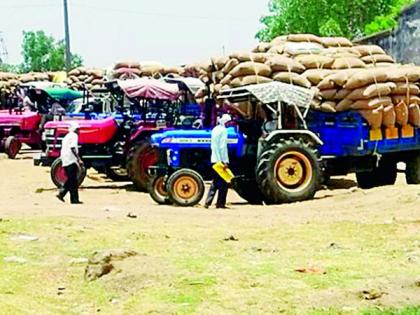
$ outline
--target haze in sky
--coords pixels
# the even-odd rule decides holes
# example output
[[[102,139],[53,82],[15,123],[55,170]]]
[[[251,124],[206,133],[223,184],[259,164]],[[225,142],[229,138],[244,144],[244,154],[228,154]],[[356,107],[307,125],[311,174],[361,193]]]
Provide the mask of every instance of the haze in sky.
[[[175,65],[200,61],[208,57],[238,50],[248,50],[256,44],[255,34],[261,27],[258,19],[267,12],[268,0],[101,0],[68,0],[69,4],[71,39],[71,50],[83,57],[86,66],[106,67],[119,60],[160,61],[168,65]],[[8,63],[18,63],[22,61],[21,51],[22,31],[27,30],[42,30],[58,39],[64,39],[63,0],[0,0],[0,28],[9,54]]]

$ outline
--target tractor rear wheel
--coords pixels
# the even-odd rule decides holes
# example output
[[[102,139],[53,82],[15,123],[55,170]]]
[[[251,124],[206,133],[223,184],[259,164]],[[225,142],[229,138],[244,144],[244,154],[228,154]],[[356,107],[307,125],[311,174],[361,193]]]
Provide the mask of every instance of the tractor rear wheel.
[[[169,200],[168,193],[166,187],[166,175],[160,175],[151,179],[149,183],[148,190],[149,193],[152,199],[157,203],[161,205],[168,205],[172,203]]]
[[[406,163],[406,180],[407,184],[420,184],[420,153],[417,153],[417,154],[409,159]]]
[[[9,136],[5,141],[4,148],[6,153],[10,159],[15,159],[20,150],[22,145],[20,141],[13,136]]]
[[[235,178],[232,181],[232,185],[234,190],[242,199],[246,200],[249,204],[254,205],[262,205],[263,203],[264,197],[258,187],[257,183],[255,179]]]
[[[64,167],[62,166],[62,162],[60,158],[58,158],[52,163],[50,173],[51,179],[57,188],[62,188],[67,179],[67,175],[66,175]],[[78,175],[77,173],[78,181],[78,185],[80,186],[84,180],[84,179],[86,175],[86,169],[87,168],[78,166]]]
[[[200,202],[203,197],[205,190],[204,181],[200,174],[190,169],[181,169],[172,174],[169,178],[167,182],[166,187],[168,194],[169,200],[174,204],[178,206],[189,207],[195,206]]]
[[[117,182],[121,182],[128,181],[129,179],[128,174],[126,169],[118,166],[107,166],[105,170],[105,173],[107,177],[113,181]]]
[[[257,182],[259,187],[265,198],[265,202],[269,204],[274,204],[287,203],[306,200],[313,198],[320,185],[322,178],[322,172],[320,164],[318,160],[318,151],[309,144],[300,139],[288,138],[290,139],[280,139],[278,143],[274,143],[270,145],[264,150],[259,159],[257,169]]]
[[[365,172],[356,172],[356,176],[357,182],[359,187],[363,189],[370,189],[376,187],[391,185],[395,184],[397,177],[397,163],[390,159],[382,158],[379,163],[378,167],[377,167],[371,171]]]
[[[142,141],[131,148],[128,155],[127,161],[127,165],[128,175],[134,184],[137,190],[142,191],[147,191],[149,180],[150,182],[151,177],[148,173],[149,168],[157,163],[159,155],[157,149],[152,146],[148,141]]]

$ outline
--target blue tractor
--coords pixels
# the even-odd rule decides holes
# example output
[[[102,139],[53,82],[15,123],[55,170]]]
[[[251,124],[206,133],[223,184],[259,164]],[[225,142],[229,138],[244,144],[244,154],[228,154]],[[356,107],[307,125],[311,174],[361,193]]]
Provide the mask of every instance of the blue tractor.
[[[392,133],[387,130],[372,130],[358,112],[327,113],[311,110],[310,104],[314,96],[313,91],[284,83],[275,82],[247,86],[223,91],[219,98],[234,105],[240,102],[249,102],[254,113],[260,108],[264,113],[264,119],[237,120],[237,127],[229,129],[230,166],[235,176],[233,187],[240,196],[251,203],[277,204],[307,200],[312,198],[325,180],[332,176],[356,173],[358,185],[362,188],[371,188],[395,183],[397,175],[397,162],[406,163],[406,179],[408,184],[420,184],[420,129],[409,126],[401,127]],[[154,134],[151,139],[160,152],[160,164],[150,169],[155,176],[149,187],[149,191],[153,199],[160,203],[170,203],[182,206],[193,206],[200,202],[204,193],[204,181],[210,173],[210,147],[211,131],[174,131]]]

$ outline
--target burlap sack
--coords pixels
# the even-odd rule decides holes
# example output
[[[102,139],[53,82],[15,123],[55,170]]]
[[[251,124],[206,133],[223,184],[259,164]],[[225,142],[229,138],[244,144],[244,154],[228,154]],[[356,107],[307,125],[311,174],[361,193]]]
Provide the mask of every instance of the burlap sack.
[[[267,54],[263,53],[259,53],[239,52],[235,52],[230,55],[230,59],[236,59],[240,61],[241,62],[247,62],[249,61],[258,63],[262,63],[266,62],[267,58]]]
[[[165,66],[162,71],[162,74],[166,75],[173,74],[181,74],[183,72],[183,68],[182,67],[172,66]]]
[[[351,109],[356,110],[371,110],[376,109],[382,107],[384,108],[388,106],[392,106],[393,105],[392,100],[390,97],[384,97],[380,98],[376,98],[369,100],[360,100],[354,101],[354,102],[350,107]]]
[[[19,76],[19,80],[23,82],[24,83],[30,82],[35,80],[34,76],[31,74],[24,74]]]
[[[393,68],[395,67],[389,69],[388,74],[388,79],[393,82],[417,82],[420,78],[420,67],[412,66],[400,66],[398,67]]]
[[[284,46],[284,53],[288,53],[287,54],[292,56],[304,54],[319,54],[323,51],[323,46],[319,44],[311,42],[287,42]]]
[[[83,82],[88,83],[93,83],[91,82],[95,79],[94,78],[93,76],[90,76]]]
[[[114,70],[121,68],[135,68],[139,69],[140,68],[140,64],[138,62],[134,61],[119,61],[121,62],[117,62],[114,66]],[[80,69],[79,70],[81,73]]]
[[[359,46],[354,46],[353,48],[359,52],[362,56],[372,55],[379,54],[385,54],[385,51],[380,47],[376,45],[361,45]]]
[[[273,74],[273,80],[290,84],[297,85],[302,87],[309,88],[311,87],[311,84],[305,77],[293,72],[277,72]]]
[[[78,70],[77,68],[72,70],[67,74],[70,76],[76,76],[80,75],[80,73],[79,68]]]
[[[326,47],[352,47],[353,45],[351,41],[346,38],[342,37],[323,37],[321,38],[320,39],[322,44]]]
[[[258,75],[262,76],[269,77],[271,73],[271,68],[267,65],[262,63],[250,62],[244,62],[239,64],[231,70],[229,74],[233,77],[235,78],[237,77],[241,77],[249,75]]]
[[[286,43],[288,39],[286,38],[289,36],[285,35],[281,35],[283,36],[279,36],[273,39],[270,43],[272,46],[280,45]]]
[[[326,69],[309,69],[311,70],[306,70],[302,75],[308,79],[312,84],[317,85],[327,76],[335,73],[335,71]]]
[[[354,89],[375,83],[382,83],[387,81],[388,77],[387,73],[390,72],[385,68],[377,68],[368,70],[362,69],[358,70],[349,78],[343,88],[350,89]]]
[[[333,88],[336,86],[340,86],[340,87],[344,86],[349,79],[358,71],[360,70],[357,69],[349,69],[345,70],[339,70],[332,74],[326,77],[318,84],[318,88],[322,90],[323,89],[328,89]]]
[[[213,57],[212,56],[211,61],[214,67],[217,71],[222,70],[223,68],[229,60],[229,58],[225,56],[221,56],[219,57]]]
[[[275,55],[273,56],[269,56],[269,57],[265,64],[271,68],[272,72],[289,71],[298,73],[302,73],[305,69],[303,65],[296,61],[290,58],[283,56],[279,56]]]
[[[294,42],[302,42],[315,43],[322,44],[322,42],[321,38],[315,35],[311,34],[291,34],[287,36],[287,41]]]
[[[396,114],[393,105],[389,105],[385,107],[384,108],[382,125],[386,127],[394,127],[396,123]]]
[[[219,82],[223,85],[229,85],[233,77],[229,74],[227,75]]]
[[[320,90],[319,94],[320,96],[321,97],[326,100],[335,100],[336,98],[337,89],[328,89],[326,90]]]
[[[380,63],[376,63],[368,64],[367,63],[366,68],[370,68],[387,67],[393,67],[394,65],[394,63],[390,63],[378,62]]]
[[[364,62],[357,58],[338,58],[334,60],[334,62],[331,67],[333,69],[348,69],[361,68],[365,68],[366,66]]]
[[[361,58],[363,62],[368,63],[379,63],[377,62],[386,63],[393,63],[395,62],[393,58],[391,56],[384,54],[375,54],[373,55],[368,55]]]
[[[211,77],[213,82],[220,82],[225,76],[223,72],[221,71],[216,71],[212,73]]]
[[[321,111],[326,112],[335,113],[336,111],[336,103],[332,101],[329,101],[321,103],[320,108]]]
[[[394,105],[395,104],[398,104],[402,102],[404,102],[407,104],[420,104],[420,97],[419,97],[415,95],[395,95],[392,97]]]
[[[258,52],[263,53],[268,51],[272,46],[270,43],[264,42],[262,42],[258,44],[253,50],[253,52]]]
[[[238,77],[237,77],[231,81],[230,85],[233,87],[238,87],[248,85],[256,84],[260,84],[265,83],[272,82],[272,79],[267,77],[255,75],[246,75],[248,76]]]
[[[239,61],[236,59],[230,59],[223,68],[222,71],[223,73],[227,75],[227,74],[239,64]]]
[[[352,91],[353,90],[342,89],[338,89],[340,90],[337,90],[336,96],[336,100],[341,100],[347,97]]]
[[[408,109],[409,111],[409,122],[412,126],[419,127],[420,127],[420,108],[418,104],[411,104]]]
[[[337,112],[340,112],[350,110],[352,105],[353,105],[353,101],[346,98],[338,102],[337,106],[336,107]]]
[[[96,78],[102,78],[104,75],[104,71],[101,69],[88,69],[87,72],[87,74],[95,77]]]
[[[360,52],[357,50],[353,48],[349,47],[338,47],[334,48],[327,48],[322,50],[321,53],[323,55],[327,55],[331,56],[340,57],[340,56],[345,57],[349,55],[352,57],[360,58],[361,56]]]
[[[408,115],[409,115],[408,107],[404,101],[403,101],[399,103],[393,108],[395,108],[396,118],[396,123],[400,126],[406,126],[408,123],[408,119],[409,119]]]
[[[333,63],[334,63],[334,59],[330,57],[321,55],[300,55],[296,56],[295,61],[297,61],[301,64],[307,69],[330,69]]]
[[[348,98],[352,100],[369,99],[376,97],[378,97],[387,96],[391,94],[392,90],[396,85],[393,83],[387,82],[389,83],[383,83],[373,84],[366,87],[359,88],[352,91],[347,97]]]
[[[138,69],[136,68],[127,68],[121,67],[123,68],[119,68],[114,71],[116,75],[116,77],[119,77],[124,74],[133,74],[139,76],[143,73]],[[79,81],[83,81],[83,80],[81,76],[78,77]]]
[[[420,94],[420,89],[416,84],[410,83],[403,83],[401,82],[396,84],[395,88],[392,89],[392,94],[395,95],[407,95],[408,92],[411,95],[416,95]]]
[[[141,72],[142,76],[147,76],[154,77],[158,75],[159,74],[163,74],[164,68],[165,70],[164,66],[160,65],[151,65],[147,66],[142,66],[141,68]]]
[[[275,45],[277,46],[273,46],[266,52],[269,54],[283,54],[285,45]]]
[[[72,82],[72,83],[79,82],[79,78],[77,76],[73,75],[71,75],[70,77],[69,75],[69,80],[73,81]]]
[[[9,87],[13,87],[18,85],[21,84],[22,81],[20,80],[12,79],[8,81],[8,83]]]
[[[381,127],[383,119],[383,106],[379,108],[374,110],[362,110],[358,111],[367,122],[372,129],[378,129]]]

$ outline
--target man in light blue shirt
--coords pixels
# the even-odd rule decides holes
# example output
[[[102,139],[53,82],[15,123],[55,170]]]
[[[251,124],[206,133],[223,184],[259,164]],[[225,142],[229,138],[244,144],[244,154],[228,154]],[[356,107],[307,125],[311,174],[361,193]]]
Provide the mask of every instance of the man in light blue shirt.
[[[226,125],[231,119],[230,115],[224,114],[220,119],[218,125],[212,130],[211,143],[211,162],[214,166],[214,164],[220,162],[228,166],[229,162],[228,149],[228,138]],[[214,171],[214,179],[208,194],[205,205],[205,209],[210,207],[217,192],[218,192],[218,196],[216,206],[216,208],[226,208],[226,202],[228,190],[228,184]]]

